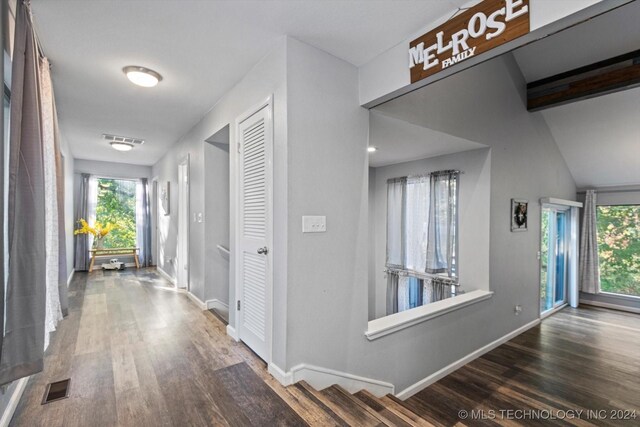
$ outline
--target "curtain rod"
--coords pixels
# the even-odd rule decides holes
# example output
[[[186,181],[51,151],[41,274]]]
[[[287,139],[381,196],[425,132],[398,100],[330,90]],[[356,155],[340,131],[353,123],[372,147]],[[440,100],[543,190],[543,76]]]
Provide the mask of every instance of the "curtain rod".
[[[640,192],[640,188],[636,189],[630,189],[610,190],[594,190],[597,194],[600,193],[625,193],[636,192]],[[578,191],[577,194],[586,194],[586,190],[582,191]]]

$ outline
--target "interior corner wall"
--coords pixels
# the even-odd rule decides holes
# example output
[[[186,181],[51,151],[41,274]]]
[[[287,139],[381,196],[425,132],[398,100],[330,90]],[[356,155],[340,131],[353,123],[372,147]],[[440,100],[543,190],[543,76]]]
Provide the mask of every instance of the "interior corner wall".
[[[228,140],[224,143],[204,143],[205,182],[205,224],[205,249],[205,290],[204,301],[215,300],[229,306],[229,256],[218,249],[218,244],[228,249],[231,231],[229,227],[230,219],[229,215],[230,209],[230,144]]]
[[[61,146],[61,151],[64,157],[64,196],[65,224],[66,249],[67,265],[67,273],[70,278],[74,268],[74,257],[75,253],[74,246],[75,215],[75,208],[74,204],[75,196],[75,160],[66,143],[64,137]]]
[[[288,92],[288,157],[289,225],[287,353],[287,370],[301,362],[344,371],[354,355],[350,353],[349,343],[354,334],[362,335],[368,318],[367,296],[368,220],[368,176],[367,153],[368,111],[358,105],[358,75],[355,67],[329,54],[295,40],[290,41],[287,60]],[[323,233],[302,233],[302,215],[326,215],[327,231]]]
[[[286,72],[286,57],[287,39],[283,37],[275,49],[268,53],[243,77],[239,76],[239,83],[223,96],[204,117],[175,144],[153,167],[153,175],[162,184],[169,181],[171,185],[171,212],[169,216],[160,215],[159,228],[159,267],[175,278],[175,268],[171,260],[175,258],[177,243],[177,176],[178,164],[186,155],[190,155],[190,213],[202,212],[205,221],[201,223],[190,221],[189,265],[191,293],[204,302],[211,286],[205,280],[205,228],[207,224],[204,150],[205,140],[226,126],[230,124],[230,140],[233,147],[236,142],[236,119],[265,100],[268,96],[273,95],[274,141],[274,246],[272,251],[274,267],[274,313],[273,361],[281,366],[284,361],[285,323],[286,275],[279,275],[286,263],[286,226],[287,222],[286,201],[287,95]],[[237,150],[230,149],[230,156],[230,242],[230,283],[235,283],[234,233],[236,210],[236,184],[234,179],[238,157]],[[230,327],[235,327],[235,310],[231,310],[229,321]],[[229,301],[235,302],[235,290],[232,285],[229,290]]]
[[[368,185],[366,153],[366,117],[361,116],[353,86],[358,82],[348,65],[322,52],[297,46],[289,51],[289,164],[290,220],[288,368],[302,362],[392,383],[400,391],[492,342],[539,318],[539,271],[540,207],[537,200],[542,197],[574,198],[576,189],[574,181],[544,120],[539,113],[529,113],[524,106],[525,82],[512,56],[501,57],[448,78],[430,88],[429,99],[439,100],[414,109],[420,125],[491,147],[490,247],[490,288],[494,293],[492,298],[372,341],[363,336],[367,327]],[[530,201],[528,232],[510,233],[510,198],[524,198]],[[303,235],[300,231],[300,217],[304,214],[327,215],[327,233]],[[524,306],[518,317],[513,311],[516,304]]]

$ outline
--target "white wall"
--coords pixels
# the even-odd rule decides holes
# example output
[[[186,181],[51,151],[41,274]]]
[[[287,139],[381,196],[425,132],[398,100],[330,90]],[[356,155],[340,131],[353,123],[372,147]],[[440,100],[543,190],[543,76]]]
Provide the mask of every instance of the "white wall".
[[[274,246],[272,250],[275,275],[274,280],[274,295],[276,302],[274,309],[274,322],[279,325],[276,331],[284,331],[286,311],[283,306],[286,300],[286,255],[287,193],[286,188],[287,100],[286,67],[287,41],[284,37],[277,48],[267,54],[243,77],[238,75],[239,83],[231,90],[183,137],[173,147],[153,168],[153,177],[157,176],[161,182],[170,181],[173,189],[177,188],[177,163],[189,153],[191,160],[190,212],[204,212],[205,223],[191,223],[190,238],[190,280],[191,292],[198,298],[204,301],[213,291],[209,290],[205,282],[205,237],[204,228],[207,224],[205,170],[205,140],[226,126],[230,124],[230,142],[235,145],[236,137],[235,120],[250,109],[265,100],[269,95],[273,95],[274,111],[274,215],[276,219],[274,226]],[[177,192],[173,190],[171,196],[172,212],[170,216],[161,216],[159,221],[160,249],[164,257],[175,257],[177,233]],[[230,179],[230,233],[235,226],[236,210],[235,204],[236,183]],[[284,361],[284,336],[275,334],[274,339],[274,361]],[[237,150],[230,149],[230,178],[236,174]],[[175,275],[174,266],[161,257],[158,265],[171,275]],[[233,254],[230,261],[230,281],[234,283],[234,270],[235,260]],[[231,310],[229,322],[231,327],[235,327],[235,311]],[[232,287],[229,291],[229,300],[235,303],[235,291]],[[232,254],[235,247],[234,237],[231,233],[229,244]]]
[[[459,276],[462,291],[468,292],[479,289],[489,291],[489,269],[490,183],[491,166],[490,150],[486,148],[376,168],[373,195],[371,200],[371,190],[369,203],[375,213],[374,232],[370,237],[370,245],[375,248],[375,256],[372,262],[374,274],[373,278],[375,291],[369,294],[369,299],[374,301],[375,313],[369,313],[371,319],[386,316],[386,297],[387,281],[383,272],[386,261],[386,243],[387,179],[442,170],[453,169],[462,171],[459,180]],[[370,134],[376,131],[372,126]]]
[[[66,246],[67,268],[67,273],[70,277],[74,268],[74,231],[76,227],[75,220],[75,207],[74,203],[75,195],[74,191],[75,181],[75,161],[63,136],[61,144],[61,152],[64,157],[64,194],[65,226]]]
[[[442,24],[450,18],[451,14],[444,15],[440,20],[428,24],[368,63],[360,67],[360,99],[361,105],[374,106],[382,99],[387,100],[398,95],[458,72],[486,60],[514,49],[532,41],[553,33],[620,5],[631,0],[609,0],[605,2],[598,0],[530,0],[530,25],[531,33],[476,57],[471,58],[440,72],[433,76],[415,84],[411,85],[408,64],[408,47],[410,42],[421,35]],[[468,4],[476,4],[478,0],[473,0]]]
[[[150,178],[152,170],[150,166],[137,165],[122,163],[107,162],[81,159],[76,159],[74,167],[76,174],[86,173],[111,178],[121,178],[125,179]]]

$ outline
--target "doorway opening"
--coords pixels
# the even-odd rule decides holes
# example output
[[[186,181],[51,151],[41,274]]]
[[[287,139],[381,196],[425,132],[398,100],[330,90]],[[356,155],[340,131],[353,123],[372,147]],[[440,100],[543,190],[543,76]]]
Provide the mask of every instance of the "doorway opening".
[[[569,303],[573,306],[577,305],[577,237],[577,207],[543,203],[541,214],[541,243],[539,256],[540,260],[540,314],[544,317],[564,307]]]

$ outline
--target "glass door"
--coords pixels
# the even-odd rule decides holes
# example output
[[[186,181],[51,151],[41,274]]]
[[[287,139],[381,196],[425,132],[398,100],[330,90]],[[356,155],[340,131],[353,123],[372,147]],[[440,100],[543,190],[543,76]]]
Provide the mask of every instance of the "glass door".
[[[567,303],[568,267],[568,263],[570,232],[570,210],[547,206],[543,206],[542,211],[540,263],[541,261],[540,300],[540,309],[543,314]]]

